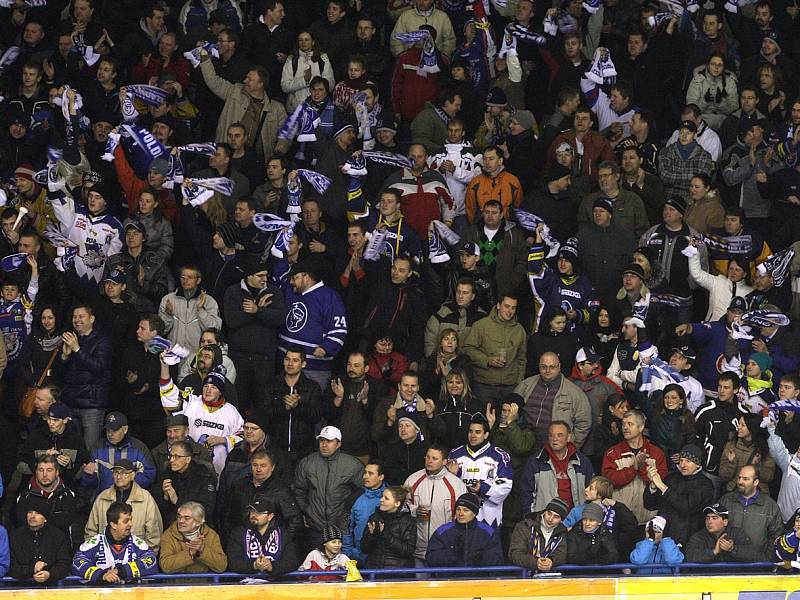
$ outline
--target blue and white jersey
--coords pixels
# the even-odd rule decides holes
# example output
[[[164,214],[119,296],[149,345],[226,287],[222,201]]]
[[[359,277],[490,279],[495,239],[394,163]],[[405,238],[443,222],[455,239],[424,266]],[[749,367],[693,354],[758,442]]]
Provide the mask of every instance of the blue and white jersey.
[[[321,281],[302,293],[298,293],[289,285],[283,286],[287,311],[285,323],[279,335],[279,349],[283,354],[291,345],[305,348],[307,368],[311,370],[326,371],[331,370],[332,361],[342,348],[347,334],[346,310],[340,296]],[[320,358],[314,356],[314,350],[319,346],[325,350],[325,356]]]
[[[122,225],[117,218],[107,213],[92,215],[83,205],[77,205],[71,195],[56,191],[48,196],[59,224],[59,233],[68,241],[68,245],[57,247],[58,255],[54,262],[57,268],[63,272],[73,268],[80,279],[95,289],[102,279],[106,259],[122,251],[124,234]]]
[[[111,544],[105,533],[96,535],[81,544],[72,561],[72,574],[92,583],[99,583],[104,573],[113,568],[117,569],[121,579],[127,581],[138,579],[158,572],[157,556],[144,540],[134,535],[130,535],[118,548]]]
[[[511,459],[508,453],[502,449],[487,442],[483,447],[473,453],[466,444],[451,450],[448,458],[456,461],[459,465],[459,476],[468,488],[480,482],[480,496],[484,501],[477,518],[496,528],[502,523],[503,502],[511,491],[513,482],[513,475]]]

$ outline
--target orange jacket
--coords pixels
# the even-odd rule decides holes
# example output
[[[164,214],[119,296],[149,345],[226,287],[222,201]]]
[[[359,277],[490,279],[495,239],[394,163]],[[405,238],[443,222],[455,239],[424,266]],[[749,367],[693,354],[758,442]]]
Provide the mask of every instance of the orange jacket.
[[[465,200],[466,213],[470,223],[474,222],[477,213],[481,211],[485,203],[490,200],[497,200],[502,204],[504,218],[509,218],[509,208],[512,206],[516,208],[520,206],[523,196],[523,191],[519,179],[514,175],[504,170],[494,178],[484,173],[475,177],[467,184]]]

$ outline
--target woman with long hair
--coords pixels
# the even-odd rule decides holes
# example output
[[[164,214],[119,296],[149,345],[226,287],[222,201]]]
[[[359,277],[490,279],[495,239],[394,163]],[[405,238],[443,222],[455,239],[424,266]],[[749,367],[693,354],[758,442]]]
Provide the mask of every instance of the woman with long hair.
[[[206,202],[199,206],[199,213],[205,216],[211,225],[211,229],[215,230],[220,225],[228,221],[228,214],[222,200],[222,195],[218,192],[214,192],[211,198]]]
[[[366,567],[374,569],[408,567],[413,567],[417,533],[416,523],[405,505],[408,493],[406,489],[400,486],[390,486],[385,489],[377,509],[369,519],[361,541],[361,548],[367,554]]]
[[[27,386],[34,386],[47,365],[53,351],[58,351],[56,358],[58,358],[62,344],[62,328],[57,312],[53,306],[46,305],[37,311],[37,316],[34,320],[31,331],[24,343],[18,361],[19,373]],[[49,372],[44,382],[52,380]]]
[[[459,333],[453,328],[448,328],[440,330],[435,354],[426,359],[426,367],[420,378],[421,387],[426,397],[433,397],[441,390],[444,379],[451,370],[456,367],[465,368],[469,363],[468,357],[460,353],[461,346]]]
[[[298,34],[297,41],[292,52],[286,60],[282,69],[281,86],[283,92],[287,94],[286,107],[287,113],[291,115],[294,111],[310,94],[309,83],[316,76],[320,76],[328,80],[331,90],[336,84],[332,68],[332,62],[328,55],[321,51],[319,44],[310,31],[304,30]]]
[[[783,120],[785,112],[786,93],[783,72],[779,66],[766,63],[760,66],[757,71],[758,85],[758,99],[757,110],[768,116],[768,120],[778,123]]]
[[[727,442],[724,447],[720,461],[719,475],[725,484],[727,491],[732,491],[736,489],[739,470],[745,465],[757,465],[759,469],[759,489],[764,493],[769,494],[769,487],[775,475],[775,463],[769,452],[765,431],[760,424],[762,419],[761,415],[748,413],[738,419],[736,438]]]
[[[445,425],[446,431],[445,435],[441,442],[451,449],[463,444],[466,439],[471,419],[473,415],[484,410],[485,406],[473,394],[470,384],[470,378],[465,370],[458,368],[453,368],[442,380],[437,404],[437,408]]]
[[[647,402],[645,406],[649,425],[649,436],[651,440],[664,450],[668,465],[671,470],[676,470],[679,459],[679,452],[682,447],[695,441],[695,418],[687,406],[685,390],[679,384],[669,384],[660,393],[655,393],[648,398],[650,401],[655,396],[655,403]]]

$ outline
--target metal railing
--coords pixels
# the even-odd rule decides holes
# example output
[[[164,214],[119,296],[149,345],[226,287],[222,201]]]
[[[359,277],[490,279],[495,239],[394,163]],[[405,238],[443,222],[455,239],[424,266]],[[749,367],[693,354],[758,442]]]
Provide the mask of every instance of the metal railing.
[[[712,571],[722,574],[739,575],[751,572],[775,571],[777,564],[769,562],[751,563],[685,563],[675,564],[653,563],[644,564],[618,563],[606,565],[560,565],[551,573],[533,573],[529,570],[515,566],[475,567],[438,567],[416,568],[359,569],[365,581],[380,581],[385,578],[394,581],[401,579],[415,580],[422,575],[432,579],[459,579],[467,577],[471,579],[500,579],[537,578],[567,576],[596,576],[600,573],[616,576],[637,576],[639,571],[654,569],[671,571],[667,573],[657,573],[653,576],[665,576],[680,575],[683,571],[703,570],[705,575]],[[169,584],[178,580],[182,585],[196,579],[198,584],[236,583],[246,578],[268,578],[259,575],[225,572],[213,573],[156,574],[144,578],[139,584]],[[271,583],[289,583],[323,577],[345,577],[346,570],[331,571],[293,571],[277,579],[270,579]],[[34,583],[32,579],[24,580],[5,577],[0,580],[0,588],[41,588],[46,586]],[[80,577],[70,576],[56,583],[58,587],[72,587],[86,584]],[[631,575],[624,574],[622,570],[631,570]]]

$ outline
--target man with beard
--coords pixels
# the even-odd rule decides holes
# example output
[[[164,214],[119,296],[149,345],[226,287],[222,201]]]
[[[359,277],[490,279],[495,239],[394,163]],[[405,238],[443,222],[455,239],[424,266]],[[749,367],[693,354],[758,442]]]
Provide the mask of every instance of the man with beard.
[[[77,514],[75,493],[65,485],[61,477],[61,468],[55,457],[51,455],[43,455],[38,458],[33,474],[28,482],[22,486],[12,512],[12,523],[19,526],[26,522],[26,515],[23,509],[27,503],[32,502],[41,506],[40,510],[53,527],[57,528],[69,538],[72,527],[76,520]],[[82,539],[82,533],[76,533],[76,539]]]
[[[369,376],[366,355],[358,350],[349,354],[346,367],[346,378],[334,378],[330,384],[330,389],[324,391],[322,412],[327,422],[339,428],[342,433],[342,446],[345,452],[354,456],[365,464],[371,453],[370,434],[374,410],[379,401],[387,394],[384,382]]]
[[[783,533],[783,522],[780,510],[776,502],[768,495],[759,490],[760,479],[759,466],[755,464],[743,466],[739,471],[736,490],[724,494],[719,501],[728,507],[730,524],[743,530],[750,538],[754,545],[761,550],[761,555],[757,560],[767,561],[772,560],[776,539]]]

